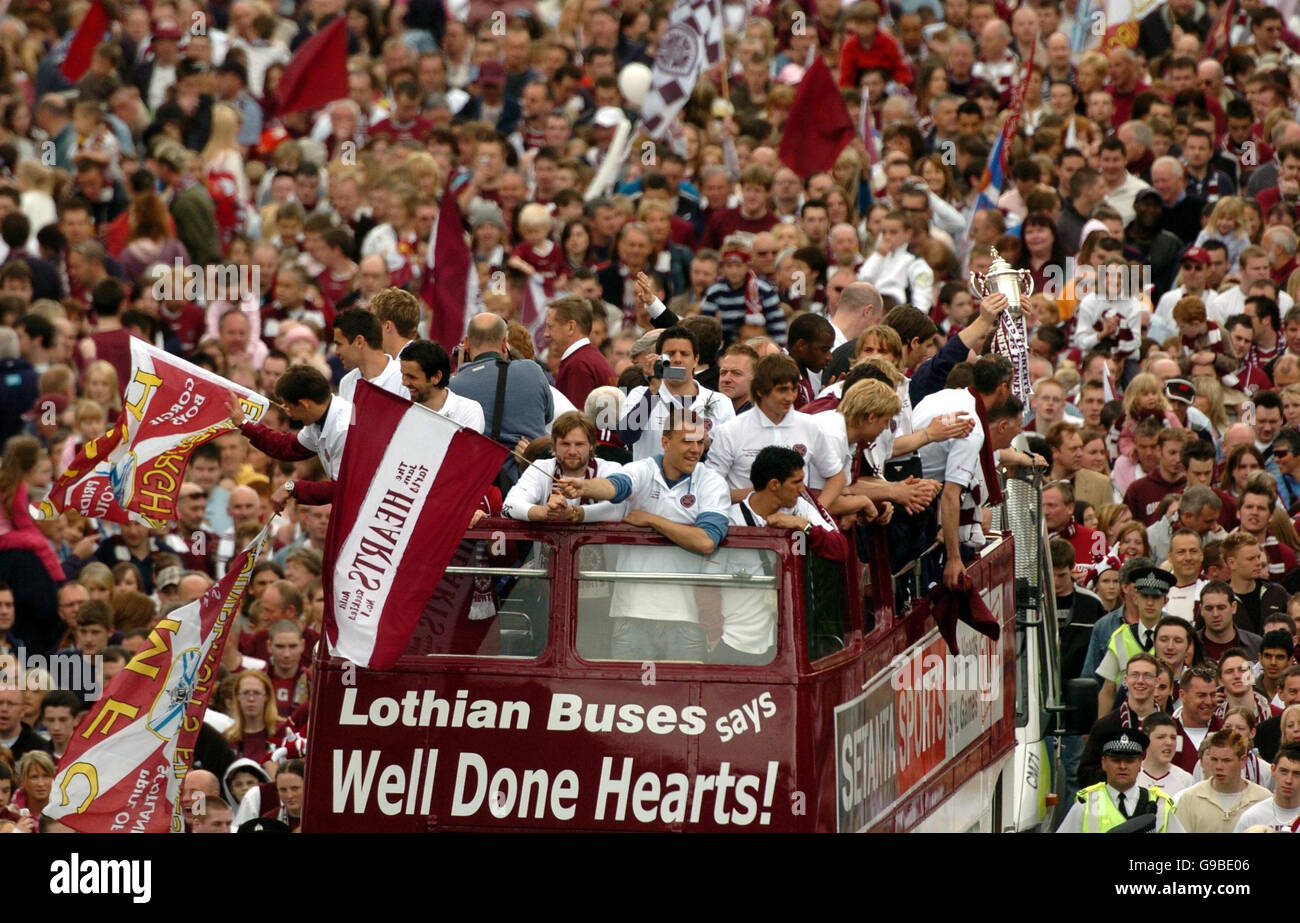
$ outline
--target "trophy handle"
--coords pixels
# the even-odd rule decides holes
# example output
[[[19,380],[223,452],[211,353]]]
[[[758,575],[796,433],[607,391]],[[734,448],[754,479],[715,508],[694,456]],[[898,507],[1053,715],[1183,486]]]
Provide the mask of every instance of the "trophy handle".
[[[1020,270],[1024,292],[1024,296],[1028,297],[1033,295],[1035,288],[1034,280],[1031,272],[1026,269]]]
[[[987,294],[985,284],[985,279],[984,275],[978,272],[972,271],[969,277],[973,293],[982,297]]]

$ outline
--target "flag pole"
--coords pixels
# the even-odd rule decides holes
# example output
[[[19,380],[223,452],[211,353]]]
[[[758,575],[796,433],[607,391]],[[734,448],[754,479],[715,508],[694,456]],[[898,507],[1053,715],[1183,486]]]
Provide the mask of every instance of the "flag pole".
[[[729,68],[726,49],[725,8],[723,0],[717,0],[719,23],[724,28],[720,28],[721,40],[719,44],[719,50],[721,74],[721,91],[723,99],[731,110],[732,115],[735,109],[731,106],[729,90]]]
[[[537,464],[529,460],[514,448],[510,448],[509,452],[515,459],[526,466],[535,468],[549,479],[557,479],[556,475],[548,473]],[[412,401],[413,405],[429,413],[438,415],[454,425],[460,430],[468,430],[482,436],[484,435],[451,418],[439,413],[421,403]]]

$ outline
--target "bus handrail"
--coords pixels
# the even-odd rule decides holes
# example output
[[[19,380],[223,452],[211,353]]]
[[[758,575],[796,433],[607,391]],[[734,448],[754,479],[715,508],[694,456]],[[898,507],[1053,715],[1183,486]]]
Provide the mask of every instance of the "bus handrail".
[[[892,579],[896,581],[910,571],[918,571],[925,556],[933,552],[942,547],[942,541],[936,540],[928,547],[914,560],[892,575]]]
[[[546,568],[524,568],[448,566],[444,573],[455,575],[489,576],[512,577],[543,578],[549,576]]]
[[[581,580],[609,582],[656,583],[680,583],[706,585],[722,585],[743,584],[746,588],[769,587],[776,587],[776,576],[754,576],[746,574],[693,574],[648,572],[594,571],[580,570],[577,576]]]

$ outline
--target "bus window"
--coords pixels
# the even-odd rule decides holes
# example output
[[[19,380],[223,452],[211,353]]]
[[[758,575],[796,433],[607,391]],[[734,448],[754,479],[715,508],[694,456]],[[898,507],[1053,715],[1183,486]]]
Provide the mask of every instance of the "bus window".
[[[850,628],[847,609],[843,596],[843,564],[825,560],[813,554],[805,556],[805,607],[807,631],[807,646],[809,661],[814,662],[845,649]]]
[[[773,550],[723,547],[707,558],[671,545],[588,545],[578,550],[579,592],[577,643],[579,656],[590,661],[704,662],[721,665],[766,665],[774,659],[778,608],[776,588],[777,554]]]
[[[461,544],[443,578],[425,608],[407,650],[407,655],[430,656],[468,656],[525,659],[534,659],[544,651],[549,633],[550,597],[550,547],[543,543],[507,543],[503,554],[492,556],[488,541],[467,539]]]

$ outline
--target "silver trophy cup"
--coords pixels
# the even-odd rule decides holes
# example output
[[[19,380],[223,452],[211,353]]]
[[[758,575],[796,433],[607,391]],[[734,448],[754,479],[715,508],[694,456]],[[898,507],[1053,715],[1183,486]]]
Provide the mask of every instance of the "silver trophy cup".
[[[1009,304],[1008,310],[1013,317],[1020,318],[1023,301],[1034,293],[1034,283],[1031,272],[1026,269],[1016,269],[1003,259],[995,248],[989,248],[993,259],[987,273],[971,272],[970,279],[972,290],[981,297],[1000,291],[1007,297]]]

